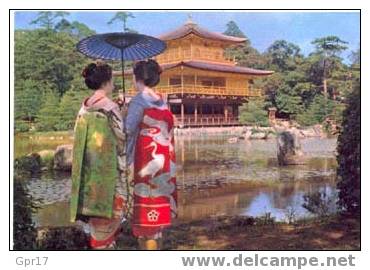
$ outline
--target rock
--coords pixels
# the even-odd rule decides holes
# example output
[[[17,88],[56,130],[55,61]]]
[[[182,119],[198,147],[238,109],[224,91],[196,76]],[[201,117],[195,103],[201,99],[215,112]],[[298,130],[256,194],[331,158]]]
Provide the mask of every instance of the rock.
[[[54,150],[41,150],[43,151],[39,151],[38,154],[40,155],[41,159],[51,157],[49,156],[54,156],[55,152]]]
[[[55,152],[54,150],[43,150],[36,153],[40,156],[41,160],[41,165],[47,169],[52,169],[53,165],[53,163]]]
[[[306,159],[301,148],[301,145],[298,136],[297,132],[291,132],[285,131],[278,134],[277,139],[277,147],[278,151],[277,154],[279,165],[283,166],[286,165],[297,165],[306,163]]]
[[[312,128],[307,128],[309,129],[304,129],[299,132],[305,137],[316,137],[318,136],[314,129]]]
[[[250,139],[266,139],[266,133],[264,132],[257,132],[252,134],[251,134],[249,138]]]
[[[236,143],[238,141],[238,137],[233,137],[228,139],[228,143]]]
[[[249,129],[247,129],[244,134],[244,139],[246,140],[250,139],[250,137],[252,134],[251,130]]]
[[[318,124],[316,125],[315,125],[312,127],[315,132],[317,135],[318,136],[322,138],[328,137],[326,136],[328,135],[324,132],[323,127],[322,125]]]
[[[14,163],[14,167],[15,169],[23,172],[32,173],[36,173],[40,171],[41,167],[41,160],[40,155],[36,153],[33,153],[26,156],[23,156],[15,159]]]
[[[59,170],[64,170],[66,171],[71,170],[72,166],[72,145],[61,145],[59,146],[58,146],[55,152],[54,159],[54,169]]]
[[[82,227],[78,226],[68,226],[64,227],[37,227],[37,237],[36,239],[38,247],[43,250],[82,250],[89,249],[89,239],[88,235],[84,232]]]

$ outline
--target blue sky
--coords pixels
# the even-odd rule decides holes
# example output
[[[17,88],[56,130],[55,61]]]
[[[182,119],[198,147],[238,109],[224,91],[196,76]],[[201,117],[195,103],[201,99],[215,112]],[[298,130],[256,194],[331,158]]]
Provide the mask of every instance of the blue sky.
[[[167,31],[169,31],[183,24],[187,20],[189,13],[195,22],[207,29],[217,32],[221,32],[225,31],[227,22],[231,20],[235,21],[240,28],[251,41],[252,45],[261,52],[265,51],[275,40],[282,39],[292,42],[300,46],[302,52],[306,55],[313,50],[311,43],[313,39],[330,35],[335,35],[348,42],[349,49],[342,56],[347,63],[348,55],[359,47],[360,39],[360,12],[354,12],[271,12],[253,12],[243,11],[239,12],[217,11],[208,12],[186,11],[176,12],[172,11],[164,12],[141,12],[133,12],[135,18],[128,21],[128,27],[136,30],[141,33],[155,36]],[[86,12],[71,12],[67,19],[72,21],[77,20],[86,24],[99,33],[120,31],[120,25],[108,25],[107,23],[114,14],[114,12],[94,11]],[[26,12],[18,11],[15,15],[15,29],[26,28],[31,29],[36,26],[28,24],[37,16],[37,12]]]

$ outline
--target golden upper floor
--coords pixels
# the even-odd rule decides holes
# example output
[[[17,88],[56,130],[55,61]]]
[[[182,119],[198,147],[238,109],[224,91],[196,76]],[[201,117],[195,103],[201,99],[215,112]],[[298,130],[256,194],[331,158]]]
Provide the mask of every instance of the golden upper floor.
[[[199,26],[190,20],[186,24],[172,31],[158,37],[167,43],[167,48],[164,53],[156,57],[156,60],[161,64],[167,64],[182,61],[203,61],[223,64],[226,65],[236,65],[235,59],[231,59],[225,56],[225,48],[242,43],[246,41],[246,38],[241,38],[229,36],[219,33],[209,31]]]

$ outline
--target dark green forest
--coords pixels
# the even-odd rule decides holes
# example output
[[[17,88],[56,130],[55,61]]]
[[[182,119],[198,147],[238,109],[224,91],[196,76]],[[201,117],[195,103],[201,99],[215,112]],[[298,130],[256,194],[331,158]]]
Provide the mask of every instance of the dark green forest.
[[[264,52],[260,52],[253,47],[251,42],[239,28],[235,22],[231,21],[225,26],[225,34],[242,37],[246,37],[247,41],[239,47],[227,49],[226,54],[236,59],[238,65],[261,69],[272,70],[276,72],[270,77],[254,81],[255,87],[262,88],[265,95],[260,98],[250,101],[241,107],[240,121],[244,124],[267,125],[267,108],[276,107],[278,117],[293,120],[303,126],[307,126],[324,122],[329,119],[340,123],[342,114],[354,86],[359,80],[360,50],[351,53],[350,65],[340,57],[341,53],[348,49],[345,41],[335,36],[319,37],[312,41],[315,50],[307,56],[303,55],[298,45],[285,40],[277,40]],[[77,52],[75,45],[81,39],[95,33],[89,26],[77,21],[68,20],[69,14],[65,12],[39,12],[36,18],[30,23],[37,26],[36,29],[30,30],[17,29],[14,36],[15,42],[15,130],[20,132],[31,131],[45,131],[68,130],[73,128],[75,117],[83,98],[91,94],[84,85],[81,75],[82,68],[91,60]],[[136,31],[127,27],[127,20],[135,20],[134,16],[127,12],[118,12],[107,24],[117,23],[122,25],[122,29],[129,31]],[[118,63],[111,63],[118,69]],[[120,84],[117,80],[117,90]]]

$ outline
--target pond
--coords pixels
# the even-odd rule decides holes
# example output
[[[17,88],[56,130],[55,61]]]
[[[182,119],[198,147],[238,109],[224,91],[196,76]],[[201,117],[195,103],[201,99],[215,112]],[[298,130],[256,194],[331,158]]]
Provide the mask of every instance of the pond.
[[[217,215],[239,215],[260,216],[269,213],[278,220],[286,220],[291,214],[296,218],[306,217],[310,215],[302,206],[304,194],[317,191],[323,191],[329,196],[335,196],[336,160],[335,156],[336,138],[325,139],[313,138],[301,140],[303,150],[309,159],[306,165],[280,167],[277,162],[276,153],[276,143],[275,139],[265,140],[239,141],[235,143],[229,143],[227,136],[207,136],[194,137],[176,137],[177,173],[177,181],[179,189],[179,222],[201,219]],[[35,197],[44,200],[42,207],[35,216],[36,225],[49,226],[59,226],[68,225],[69,215],[68,202],[71,185],[70,174],[53,173],[55,174],[44,174],[38,177],[27,180],[31,194]],[[45,144],[45,149],[54,149],[54,144]],[[69,136],[63,143],[70,142]],[[27,146],[27,142],[23,142],[23,148]]]

